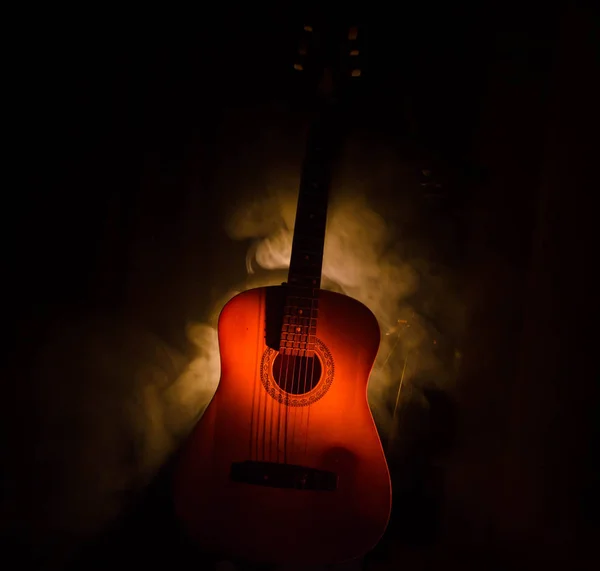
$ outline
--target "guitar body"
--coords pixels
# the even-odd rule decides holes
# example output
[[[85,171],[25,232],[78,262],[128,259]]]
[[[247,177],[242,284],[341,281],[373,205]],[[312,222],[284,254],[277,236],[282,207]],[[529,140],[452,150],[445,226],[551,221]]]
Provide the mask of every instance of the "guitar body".
[[[391,508],[391,489],[388,469],[366,396],[367,383],[380,342],[379,324],[368,308],[350,297],[323,290],[318,291],[319,323],[316,352],[320,374],[306,384],[306,370],[284,390],[275,379],[278,351],[268,346],[270,320],[275,322],[285,286],[249,289],[230,300],[221,312],[218,329],[221,361],[221,379],[213,399],[186,444],[175,477],[175,510],[189,533],[203,551],[230,558],[269,563],[325,564],[339,562],[363,555],[377,543],[386,528]]]

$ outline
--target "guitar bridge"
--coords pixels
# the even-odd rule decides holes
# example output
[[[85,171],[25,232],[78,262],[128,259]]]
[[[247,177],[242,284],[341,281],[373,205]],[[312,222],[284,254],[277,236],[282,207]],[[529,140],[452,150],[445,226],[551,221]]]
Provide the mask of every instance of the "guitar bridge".
[[[338,477],[336,473],[297,465],[252,461],[236,462],[231,465],[230,477],[232,481],[254,485],[278,488],[319,491],[334,491],[338,484]]]

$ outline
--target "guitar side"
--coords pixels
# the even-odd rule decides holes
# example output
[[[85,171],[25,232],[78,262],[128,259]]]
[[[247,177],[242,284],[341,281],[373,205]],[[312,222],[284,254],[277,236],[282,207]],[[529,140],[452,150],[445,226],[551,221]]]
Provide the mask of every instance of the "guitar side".
[[[375,317],[363,304],[346,296],[323,290],[319,291],[319,359],[323,366],[322,379],[313,389],[289,398],[277,388],[269,371],[276,353],[266,345],[265,329],[270,301],[282,289],[278,286],[245,291],[229,301],[222,311],[219,321],[219,340],[221,359],[221,379],[215,395],[185,446],[175,476],[175,509],[190,535],[203,550],[224,556],[268,563],[335,563],[361,556],[376,544],[386,528],[391,508],[391,489],[388,468],[366,398],[367,383],[379,345],[380,331]],[[232,477],[232,467],[251,461],[253,467],[279,468],[282,464],[315,470],[312,487],[287,486],[286,475],[275,485]],[[280,473],[268,471],[263,478]]]

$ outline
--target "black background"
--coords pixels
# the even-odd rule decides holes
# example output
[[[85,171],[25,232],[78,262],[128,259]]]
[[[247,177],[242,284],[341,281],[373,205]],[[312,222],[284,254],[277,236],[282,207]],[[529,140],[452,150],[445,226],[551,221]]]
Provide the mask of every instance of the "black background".
[[[455,425],[443,496],[428,500],[420,480],[398,497],[403,507],[369,564],[420,569],[455,561],[466,567],[516,569],[561,559],[573,569],[591,555],[598,508],[592,449],[597,446],[596,383],[592,330],[595,201],[593,77],[597,71],[590,13],[578,6],[552,8],[487,4],[478,8],[423,3],[348,11],[341,5],[330,13],[366,26],[368,33],[365,98],[355,126],[371,147],[415,173],[431,164],[445,181],[442,207],[418,206],[423,221],[416,239],[437,263],[460,275],[468,311],[464,366],[453,398]],[[36,353],[48,328],[75,316],[84,321],[103,315],[122,315],[185,353],[185,323],[205,320],[216,297],[244,274],[245,245],[231,242],[222,228],[228,205],[246,196],[240,172],[237,187],[226,187],[220,178],[232,152],[252,146],[252,129],[270,126],[273,108],[285,116],[291,83],[288,72],[295,30],[302,21],[302,7],[268,9],[227,5],[198,8],[198,15],[178,18],[140,14],[37,13],[16,25],[9,55],[6,116],[11,124],[3,206],[5,238],[5,343],[3,414],[5,494],[19,499],[3,517],[4,537],[22,567],[102,569],[118,565],[160,564],[171,569],[204,562],[182,540],[169,513],[168,462],[151,483],[138,486],[116,516],[83,538],[45,516],[44,499],[54,494],[42,465],[30,459],[57,445],[40,438],[34,399]],[[403,191],[418,201],[417,177],[398,182],[398,190],[370,198],[392,212]],[[61,371],[57,372],[47,409],[62,398]],[[302,129],[290,118],[290,139],[301,141]],[[278,159],[262,156],[263,166]],[[451,226],[451,238],[439,229]],[[365,152],[365,172],[372,156]]]

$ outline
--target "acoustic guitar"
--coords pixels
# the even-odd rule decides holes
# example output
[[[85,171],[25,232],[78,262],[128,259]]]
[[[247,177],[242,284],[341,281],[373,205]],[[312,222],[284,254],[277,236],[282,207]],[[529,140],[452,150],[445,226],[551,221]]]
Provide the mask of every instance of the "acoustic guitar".
[[[331,564],[362,556],[376,545],[386,528],[391,508],[391,486],[387,464],[367,399],[367,384],[381,340],[377,319],[365,305],[345,295],[320,289],[328,197],[332,168],[341,140],[345,95],[360,73],[354,62],[360,54],[356,28],[346,29],[341,42],[306,25],[298,54],[302,59],[294,65],[298,73],[324,69],[317,93],[319,114],[310,128],[302,170],[288,279],[280,286],[255,288],[237,295],[223,307],[217,324],[222,374],[214,396],[184,447],[174,477],[174,508],[188,534],[203,551],[227,558],[266,563]]]

